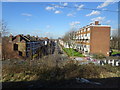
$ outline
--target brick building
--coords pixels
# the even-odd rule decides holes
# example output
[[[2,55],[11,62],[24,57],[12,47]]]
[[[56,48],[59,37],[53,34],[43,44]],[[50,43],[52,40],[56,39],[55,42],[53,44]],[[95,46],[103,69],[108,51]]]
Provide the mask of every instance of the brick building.
[[[29,36],[20,35],[14,36],[10,35],[10,40],[9,41],[11,45],[12,50],[16,52],[16,54],[17,52],[19,56],[26,57],[30,57],[28,56],[37,54],[37,51],[44,47],[49,43],[49,39],[46,37],[41,39],[38,37],[36,37],[28,35]]]
[[[110,28],[112,28],[108,25],[101,25],[100,26],[99,21],[95,21],[94,25],[93,23],[82,28],[76,32],[75,33],[75,37],[72,39],[74,40],[76,45],[75,49],[76,49],[81,52],[83,53],[90,54],[88,53],[95,54],[100,53],[106,55],[104,56],[109,56],[110,40]]]

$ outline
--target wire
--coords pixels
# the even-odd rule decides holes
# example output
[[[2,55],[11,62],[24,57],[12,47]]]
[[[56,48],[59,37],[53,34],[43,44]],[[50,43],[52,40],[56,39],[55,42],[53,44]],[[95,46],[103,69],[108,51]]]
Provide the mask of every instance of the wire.
[[[118,9],[118,11],[108,10],[95,9],[91,8],[80,8],[80,9],[93,10],[103,11],[114,12],[118,12],[116,13],[120,12]],[[52,4],[46,4],[48,5],[61,7],[74,8],[79,8],[77,6],[75,7],[65,6]]]

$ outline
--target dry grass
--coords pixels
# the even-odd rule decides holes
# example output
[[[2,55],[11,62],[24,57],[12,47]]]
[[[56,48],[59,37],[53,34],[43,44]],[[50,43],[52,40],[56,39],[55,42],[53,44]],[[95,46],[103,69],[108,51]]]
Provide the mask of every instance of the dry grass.
[[[109,65],[101,66],[97,66],[93,64],[81,65],[76,64],[78,63],[73,63],[73,61],[72,61],[61,66],[57,65],[56,62],[52,61],[52,59],[49,61],[42,60],[34,61],[24,61],[23,64],[16,63],[16,64],[3,65],[2,74],[3,77],[2,82],[14,81],[26,81],[39,80],[56,81],[75,78],[77,77],[88,78],[101,78],[116,77],[120,77],[120,67],[113,67]],[[49,63],[50,61],[51,63],[51,64]],[[59,65],[59,62],[58,63]]]

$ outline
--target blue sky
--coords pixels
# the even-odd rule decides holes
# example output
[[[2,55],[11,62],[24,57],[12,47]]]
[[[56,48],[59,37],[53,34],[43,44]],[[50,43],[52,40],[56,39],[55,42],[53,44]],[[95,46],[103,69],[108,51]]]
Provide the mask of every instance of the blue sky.
[[[7,22],[9,28],[9,32],[13,34],[13,35],[20,34],[24,34],[37,35],[40,37],[45,37],[43,36],[51,37],[55,38],[60,37],[66,33],[66,32],[75,27],[79,28],[87,25],[91,22],[93,22],[96,20],[100,20],[101,24],[104,24],[111,25],[112,30],[115,31],[118,27],[118,13],[116,12],[112,12],[104,11],[104,10],[108,10],[117,11],[118,9],[118,3],[114,3],[96,2],[62,2],[64,3],[56,2],[49,2],[51,3],[45,2],[3,2],[2,5],[2,17],[5,22]],[[103,11],[96,10],[92,10],[86,9],[84,8],[97,9],[103,10]]]

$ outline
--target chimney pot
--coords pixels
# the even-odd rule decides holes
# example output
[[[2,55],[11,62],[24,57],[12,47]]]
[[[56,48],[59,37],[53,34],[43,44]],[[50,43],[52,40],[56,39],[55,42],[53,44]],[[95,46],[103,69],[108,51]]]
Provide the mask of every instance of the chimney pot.
[[[99,21],[95,21],[95,25],[99,25]]]
[[[9,36],[9,40],[11,43],[13,38],[12,34]]]
[[[17,39],[19,43],[21,39],[20,35],[17,35]]]

